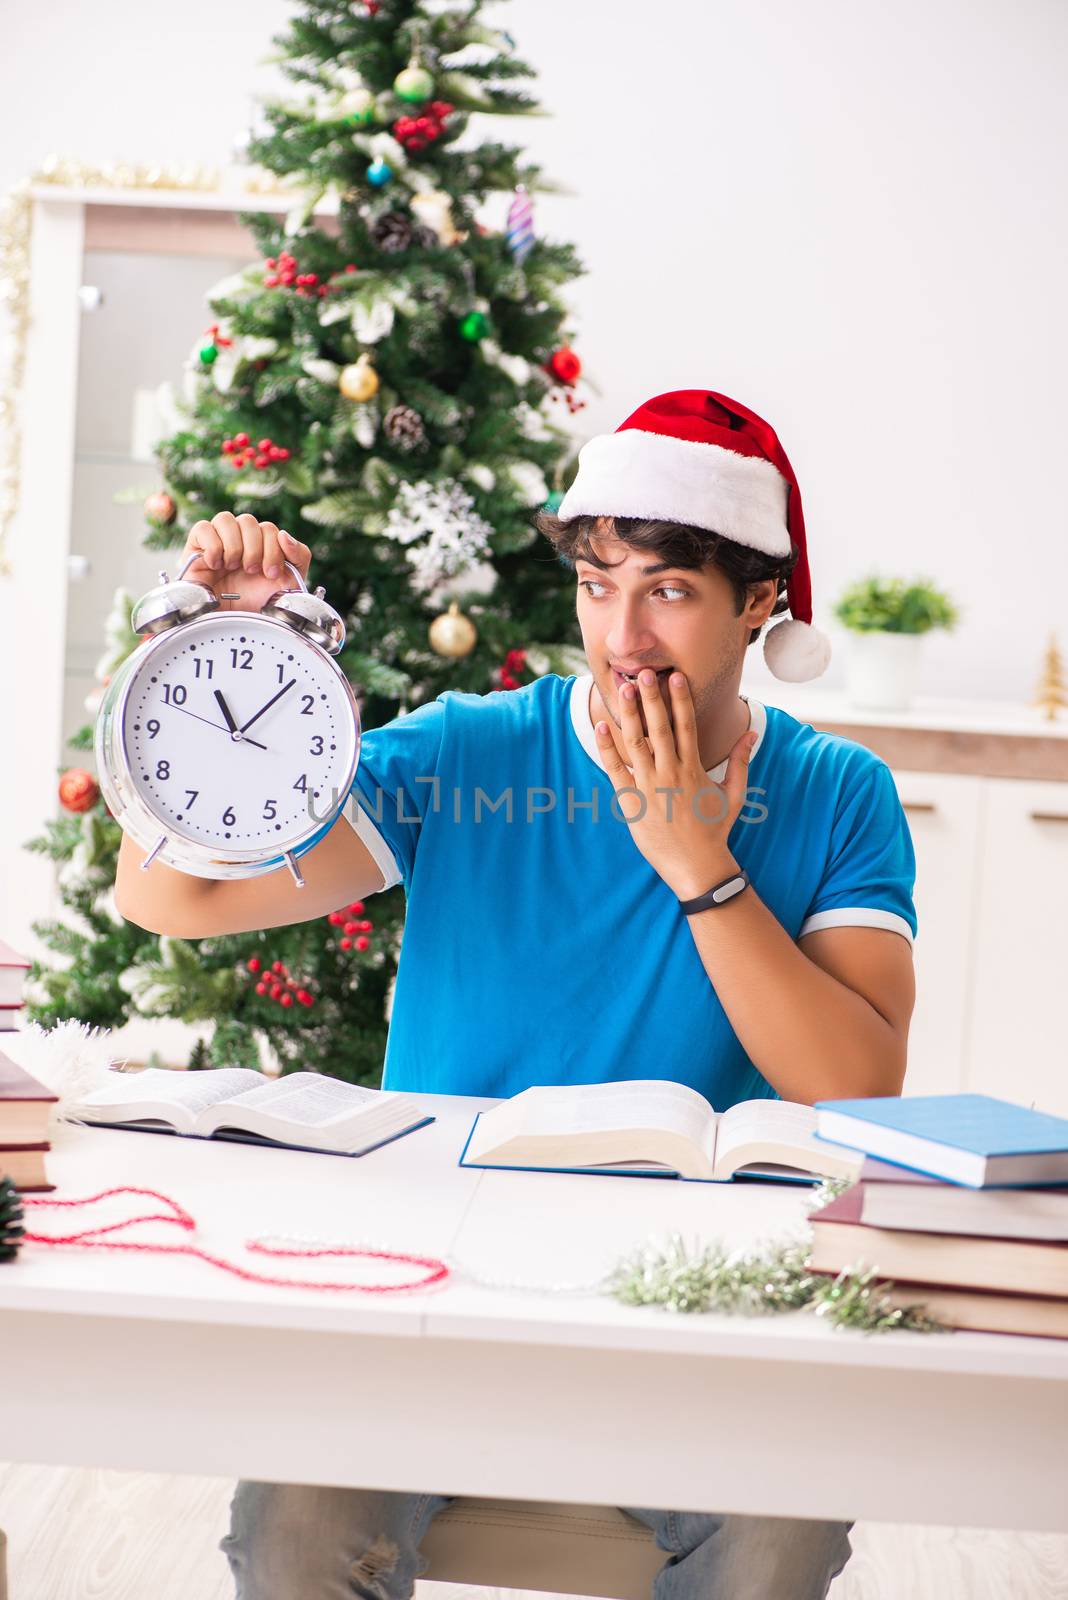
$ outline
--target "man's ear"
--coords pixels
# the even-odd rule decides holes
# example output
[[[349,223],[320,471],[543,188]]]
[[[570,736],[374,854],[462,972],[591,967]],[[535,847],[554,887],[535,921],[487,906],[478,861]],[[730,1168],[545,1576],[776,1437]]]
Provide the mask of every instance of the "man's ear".
[[[768,620],[775,605],[778,593],[778,580],[773,578],[748,585],[747,614],[747,625],[754,628],[761,626]]]

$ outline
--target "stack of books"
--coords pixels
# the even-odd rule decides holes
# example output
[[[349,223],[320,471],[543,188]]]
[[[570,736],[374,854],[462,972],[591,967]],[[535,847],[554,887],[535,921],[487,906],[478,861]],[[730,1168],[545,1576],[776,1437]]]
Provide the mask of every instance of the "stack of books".
[[[892,1281],[891,1298],[900,1304],[924,1303],[931,1315],[950,1327],[1068,1338],[1068,1120],[978,1094],[817,1102],[817,1136],[859,1150],[866,1158],[857,1181],[813,1216],[812,1268],[829,1273],[862,1266],[873,1268],[878,1278]]]
[[[30,962],[0,939],[0,1033],[14,1031],[17,1027],[17,1017],[24,1004],[23,992]]]
[[[12,1060],[0,1053],[0,1178],[10,1178],[20,1190],[37,1191],[54,1188],[47,1180],[45,1158],[50,1147],[49,1126],[51,1108],[59,1098]]]

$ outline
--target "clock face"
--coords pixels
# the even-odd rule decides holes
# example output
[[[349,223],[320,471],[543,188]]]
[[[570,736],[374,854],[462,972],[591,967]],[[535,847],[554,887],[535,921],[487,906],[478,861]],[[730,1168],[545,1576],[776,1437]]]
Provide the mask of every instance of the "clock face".
[[[123,744],[133,786],[165,831],[215,852],[243,857],[258,851],[282,853],[313,832],[348,793],[358,754],[359,726],[352,695],[342,674],[325,655],[286,626],[252,614],[228,613],[208,617],[163,635],[146,650],[127,687],[123,715]]]

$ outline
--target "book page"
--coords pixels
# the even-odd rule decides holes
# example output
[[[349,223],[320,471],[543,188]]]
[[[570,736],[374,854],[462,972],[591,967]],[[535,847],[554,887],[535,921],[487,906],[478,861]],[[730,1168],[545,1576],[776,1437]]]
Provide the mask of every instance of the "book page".
[[[229,1068],[194,1071],[147,1067],[138,1073],[116,1072],[110,1074],[114,1082],[109,1081],[87,1094],[71,1111],[76,1117],[85,1112],[85,1120],[93,1120],[94,1111],[111,1121],[159,1119],[185,1131],[191,1128],[197,1115],[218,1102],[238,1095],[264,1082],[264,1074],[251,1069]]]
[[[732,1166],[731,1155],[744,1147],[758,1145],[776,1151],[776,1157],[765,1155],[764,1160],[780,1159],[783,1165],[797,1165],[806,1170],[821,1171],[830,1158],[841,1157],[856,1158],[856,1153],[815,1138],[817,1114],[811,1107],[799,1103],[768,1099],[742,1101],[720,1116],[716,1156],[717,1169],[726,1170]],[[807,1164],[809,1155],[812,1161],[811,1170]]]
[[[660,1130],[682,1137],[712,1158],[715,1141],[716,1116],[706,1099],[689,1087],[665,1080],[634,1080],[592,1085],[538,1086],[524,1091],[479,1117],[477,1138],[469,1152],[473,1157],[510,1139]]]
[[[395,1096],[379,1090],[352,1084],[319,1074],[298,1072],[262,1083],[249,1092],[241,1093],[235,1102],[235,1109],[269,1112],[272,1117],[303,1127],[321,1127],[342,1119],[348,1119],[363,1109],[388,1104]],[[223,1110],[218,1101],[212,1100],[212,1109]],[[221,1125],[218,1116],[212,1115],[212,1125]],[[235,1118],[234,1126],[242,1125]]]

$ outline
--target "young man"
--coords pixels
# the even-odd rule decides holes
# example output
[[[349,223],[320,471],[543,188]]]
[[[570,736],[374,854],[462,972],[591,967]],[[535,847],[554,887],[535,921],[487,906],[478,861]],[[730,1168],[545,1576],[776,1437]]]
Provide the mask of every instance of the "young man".
[[[796,479],[772,428],[744,406],[708,390],[661,395],[581,450],[577,475],[555,518],[540,514],[537,525],[576,570],[578,615],[590,673],[485,696],[450,692],[364,737],[348,828],[333,827],[303,858],[304,891],[277,875],[244,883],[208,884],[167,871],[136,874],[141,853],[124,838],[117,887],[119,910],[147,928],[190,936],[271,926],[318,916],[344,902],[403,881],[407,908],[383,1080],[394,1089],[508,1096],[529,1085],[659,1076],[693,1085],[719,1109],[758,1095],[800,1100],[899,1092],[913,1000],[914,853],[889,770],[869,752],[738,695],[745,650],[787,602],[793,617],[772,627],[764,653],[779,677],[816,677],[828,660],[826,642],[812,629],[805,527]],[[419,1569],[419,1541],[443,1497],[241,1483],[225,1546],[242,1600],[278,1600],[296,1594],[404,1600]],[[658,1579],[658,1600],[729,1600],[821,1596],[849,1556],[846,1524],[633,1509],[674,1558]],[[187,548],[204,551],[204,579],[228,590],[243,565],[252,607],[272,588],[279,550],[306,569],[308,552],[272,526],[224,514],[191,530]],[[433,1050],[426,1049],[426,1018],[434,1018]]]

